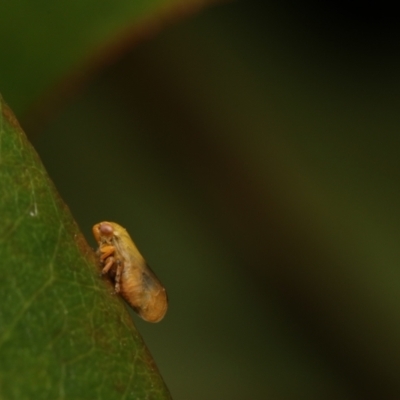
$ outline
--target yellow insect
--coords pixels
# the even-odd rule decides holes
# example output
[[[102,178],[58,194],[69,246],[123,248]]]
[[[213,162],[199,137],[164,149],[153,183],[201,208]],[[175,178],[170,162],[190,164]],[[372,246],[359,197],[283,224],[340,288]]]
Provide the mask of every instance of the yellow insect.
[[[99,254],[101,263],[103,267],[102,272],[103,275],[107,274],[115,284],[115,292],[120,294],[137,313],[140,317],[149,322],[158,322],[163,318],[167,310],[168,302],[166,291],[154,273],[149,267],[130,237],[128,233],[124,228],[117,224],[112,222],[102,222],[93,226],[93,234],[99,246],[97,253]]]

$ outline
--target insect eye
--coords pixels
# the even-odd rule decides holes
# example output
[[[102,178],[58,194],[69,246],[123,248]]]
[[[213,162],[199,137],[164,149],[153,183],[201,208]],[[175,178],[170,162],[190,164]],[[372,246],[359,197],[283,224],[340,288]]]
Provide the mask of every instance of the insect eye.
[[[107,236],[111,236],[112,235],[114,231],[112,226],[108,223],[101,223],[98,228],[100,233],[103,235]]]

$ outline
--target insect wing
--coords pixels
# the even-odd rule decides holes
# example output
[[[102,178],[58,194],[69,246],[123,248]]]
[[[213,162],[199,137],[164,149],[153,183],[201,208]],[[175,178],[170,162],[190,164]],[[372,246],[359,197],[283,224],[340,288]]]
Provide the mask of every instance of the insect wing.
[[[168,304],[168,300],[165,288],[163,286],[149,266],[146,263],[146,267],[142,271],[142,288],[143,298],[142,303],[143,305],[139,313],[142,318],[148,321],[155,322],[161,320],[164,316],[167,310]]]

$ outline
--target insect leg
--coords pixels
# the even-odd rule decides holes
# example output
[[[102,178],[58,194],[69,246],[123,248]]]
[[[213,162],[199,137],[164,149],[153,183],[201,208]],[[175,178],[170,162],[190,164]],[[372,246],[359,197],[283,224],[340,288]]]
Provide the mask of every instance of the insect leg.
[[[124,266],[121,260],[117,260],[117,267],[115,279],[115,292],[118,293],[120,292],[120,282],[122,273]]]
[[[113,246],[108,245],[106,246],[101,246],[100,249],[100,254],[101,252],[100,259],[103,263],[104,262],[106,258],[107,258],[115,253],[115,247]]]
[[[115,262],[115,261],[114,257],[108,257],[105,263],[105,265],[102,270],[102,275],[104,275],[108,273],[108,272]]]

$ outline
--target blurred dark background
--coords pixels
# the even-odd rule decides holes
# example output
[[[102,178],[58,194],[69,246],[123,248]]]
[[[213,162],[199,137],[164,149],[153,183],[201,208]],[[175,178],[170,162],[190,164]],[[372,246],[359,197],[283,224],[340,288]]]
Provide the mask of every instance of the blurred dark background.
[[[186,399],[400,399],[400,246],[400,146],[400,97],[399,28],[397,11],[386,2],[276,2],[239,1],[216,6],[166,28],[151,40],[144,41],[89,81],[75,97],[41,129],[26,129],[60,193],[92,245],[91,225],[103,220],[115,221],[126,227],[168,291],[171,304],[166,319],[156,326],[134,318],[175,400]]]

